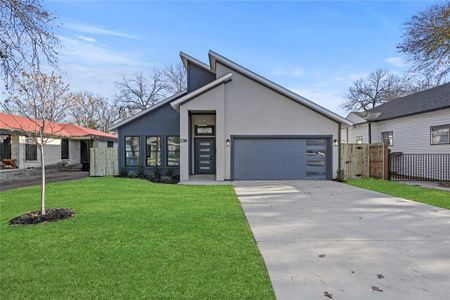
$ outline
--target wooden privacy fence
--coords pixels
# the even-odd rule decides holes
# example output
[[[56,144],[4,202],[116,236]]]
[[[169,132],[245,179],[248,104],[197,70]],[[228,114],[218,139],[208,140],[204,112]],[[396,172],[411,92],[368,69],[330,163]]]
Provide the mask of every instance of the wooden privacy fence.
[[[117,148],[90,148],[90,176],[111,176],[118,175],[118,152]]]
[[[344,173],[343,175],[345,179],[358,178],[366,178],[370,177],[375,178],[389,179],[389,154],[388,145],[379,143],[381,144],[341,144],[341,168]]]

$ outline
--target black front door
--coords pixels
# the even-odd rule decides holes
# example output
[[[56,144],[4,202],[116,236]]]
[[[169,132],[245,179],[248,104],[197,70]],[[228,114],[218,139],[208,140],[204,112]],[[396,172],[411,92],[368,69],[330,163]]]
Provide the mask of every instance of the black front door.
[[[215,174],[215,170],[216,166],[215,161],[215,138],[195,138],[195,166],[196,174]]]
[[[89,170],[90,162],[90,149],[92,146],[92,141],[90,140],[80,140],[80,161],[83,165],[83,169],[84,171],[88,171]]]

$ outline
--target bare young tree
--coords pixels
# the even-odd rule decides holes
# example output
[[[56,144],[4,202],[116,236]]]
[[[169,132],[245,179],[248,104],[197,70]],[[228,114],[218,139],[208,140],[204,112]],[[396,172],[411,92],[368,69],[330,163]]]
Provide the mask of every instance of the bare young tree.
[[[185,91],[187,87],[187,74],[186,70],[181,62],[180,63],[174,64],[169,65],[164,68],[163,73],[167,91],[170,94],[174,94],[180,92]]]
[[[115,123],[126,117],[125,110],[120,107],[120,103],[116,101],[111,103],[107,98],[100,95],[94,95],[88,92],[73,93],[73,102],[69,109],[68,113],[73,123],[85,127],[108,132],[110,127]]]
[[[163,77],[163,73],[159,70],[155,69],[149,78],[148,78],[141,73],[136,73],[133,78],[127,78],[123,77],[121,81],[115,83],[118,90],[116,98],[129,113],[135,113],[150,107],[164,99],[165,93],[167,87]]]
[[[445,80],[450,71],[450,2],[447,2],[435,4],[413,16],[405,24],[403,36],[403,41],[396,47],[403,53],[407,55],[408,59],[413,65],[413,71],[418,72],[422,74],[433,75],[439,84]]]
[[[55,123],[63,120],[65,116],[67,108],[71,102],[71,96],[69,92],[69,86],[63,82],[60,77],[34,72],[36,73],[23,73],[20,78],[16,79],[16,83],[13,91],[10,90],[10,95],[6,101],[2,105],[4,110],[9,114],[22,116],[26,118],[33,124],[32,128],[16,122],[20,127],[21,134],[30,139],[32,143],[37,145],[40,156],[41,173],[42,177],[41,184],[41,214],[46,214],[45,205],[46,176],[45,169],[45,146],[54,139],[63,128]]]
[[[399,97],[406,95],[407,91],[403,87],[401,78],[392,74],[385,70],[380,69],[369,74],[367,78],[362,78],[354,82],[346,96],[347,101],[341,105],[346,111],[367,111],[376,106],[393,99]]]
[[[0,0],[0,61],[1,75],[5,81],[5,87],[8,88],[10,82],[24,71],[30,69],[38,72],[42,59],[52,66],[57,66],[57,49],[59,45],[59,40],[52,31],[55,23],[55,17],[43,8],[40,0]]]

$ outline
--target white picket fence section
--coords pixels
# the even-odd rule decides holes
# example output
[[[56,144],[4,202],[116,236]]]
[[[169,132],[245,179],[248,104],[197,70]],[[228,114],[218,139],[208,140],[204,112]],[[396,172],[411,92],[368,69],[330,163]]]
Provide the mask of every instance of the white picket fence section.
[[[90,148],[90,176],[113,176],[118,175],[118,148]]]

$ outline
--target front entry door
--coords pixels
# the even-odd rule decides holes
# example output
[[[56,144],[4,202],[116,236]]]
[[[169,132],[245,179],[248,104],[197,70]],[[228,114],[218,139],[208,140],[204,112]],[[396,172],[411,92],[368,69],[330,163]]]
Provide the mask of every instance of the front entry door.
[[[195,166],[196,174],[215,174],[215,170],[216,166],[215,161],[215,138],[196,138],[195,141]]]

